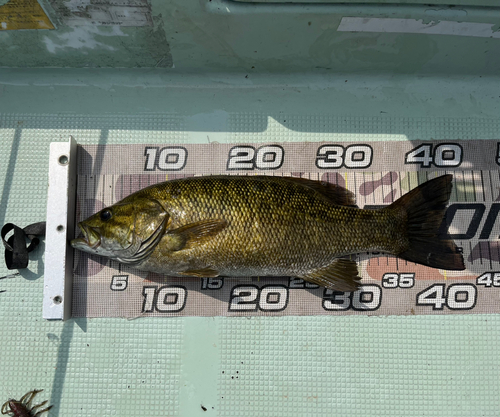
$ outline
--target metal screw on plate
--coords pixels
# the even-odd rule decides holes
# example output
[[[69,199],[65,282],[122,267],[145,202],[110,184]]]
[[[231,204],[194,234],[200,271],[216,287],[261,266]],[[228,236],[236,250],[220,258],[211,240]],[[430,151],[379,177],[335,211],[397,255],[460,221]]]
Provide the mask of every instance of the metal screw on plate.
[[[69,163],[69,159],[67,155],[61,155],[58,160],[59,164],[63,165],[67,165]]]

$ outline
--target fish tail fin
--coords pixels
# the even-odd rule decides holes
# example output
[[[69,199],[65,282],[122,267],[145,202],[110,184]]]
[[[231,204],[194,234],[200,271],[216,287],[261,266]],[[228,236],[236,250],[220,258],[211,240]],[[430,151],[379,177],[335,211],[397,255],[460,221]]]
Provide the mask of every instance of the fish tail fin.
[[[439,231],[451,193],[453,176],[449,174],[427,181],[404,195],[388,207],[397,213],[403,211],[406,215],[406,225],[409,244],[407,248],[396,255],[406,260],[435,268],[449,270],[465,270],[463,256],[452,239],[440,239]]]

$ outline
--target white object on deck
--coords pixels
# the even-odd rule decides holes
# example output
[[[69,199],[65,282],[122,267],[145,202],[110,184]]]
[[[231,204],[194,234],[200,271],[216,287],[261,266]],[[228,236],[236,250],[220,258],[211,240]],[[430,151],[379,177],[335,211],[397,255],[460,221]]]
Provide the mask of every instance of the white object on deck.
[[[73,237],[75,224],[75,206],[77,151],[77,143],[71,135],[68,142],[53,142],[50,146],[49,169],[49,181],[47,205],[45,262],[43,306],[43,318],[65,320],[71,318],[71,306],[73,263],[73,250],[68,241]]]

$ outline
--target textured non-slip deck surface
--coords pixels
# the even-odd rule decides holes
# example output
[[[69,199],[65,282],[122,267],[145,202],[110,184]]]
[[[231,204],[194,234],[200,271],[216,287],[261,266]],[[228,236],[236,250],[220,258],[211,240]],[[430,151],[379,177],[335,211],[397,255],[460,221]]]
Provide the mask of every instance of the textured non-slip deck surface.
[[[11,397],[18,398],[33,388],[45,390],[37,397],[54,405],[49,415],[68,417],[113,416],[257,416],[262,417],[329,416],[405,416],[494,417],[499,415],[500,361],[495,349],[500,343],[500,317],[495,314],[387,317],[334,316],[274,317],[143,317],[132,320],[117,318],[80,318],[62,322],[48,322],[41,319],[44,244],[34,252],[28,269],[15,278],[0,281],[0,327],[2,352],[0,356],[0,403]],[[151,90],[146,101],[125,88],[115,87],[115,92],[89,84],[92,93],[75,100],[81,87],[57,86],[53,89],[12,83],[3,85],[0,107],[0,220],[22,226],[45,219],[49,142],[66,140],[70,133],[86,145],[208,143],[207,138],[224,143],[331,141],[342,142],[384,140],[499,140],[498,110],[493,98],[485,98],[482,106],[471,105],[465,98],[480,96],[498,97],[495,84],[464,81],[444,92],[456,101],[446,106],[441,82],[428,81],[416,87],[412,81],[396,81],[414,92],[372,93],[388,80],[373,83],[369,94],[355,87],[302,88],[301,94],[289,86],[232,91],[200,87],[170,90],[166,100],[164,91]],[[344,101],[318,111],[321,104],[342,96]],[[425,108],[423,95],[431,99],[433,109]],[[0,277],[10,272],[2,265]],[[113,100],[116,107],[105,107]],[[413,103],[403,108],[401,102]]]

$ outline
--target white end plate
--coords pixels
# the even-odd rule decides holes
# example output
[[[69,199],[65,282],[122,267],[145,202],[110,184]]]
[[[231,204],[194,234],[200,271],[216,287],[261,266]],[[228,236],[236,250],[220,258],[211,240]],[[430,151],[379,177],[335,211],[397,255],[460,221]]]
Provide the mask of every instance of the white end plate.
[[[47,205],[45,262],[43,308],[43,318],[65,320],[71,318],[72,279],[73,275],[73,250],[68,241],[73,238],[75,223],[75,204],[77,153],[77,144],[72,136],[68,142],[53,142],[50,146],[49,171],[49,181]]]

